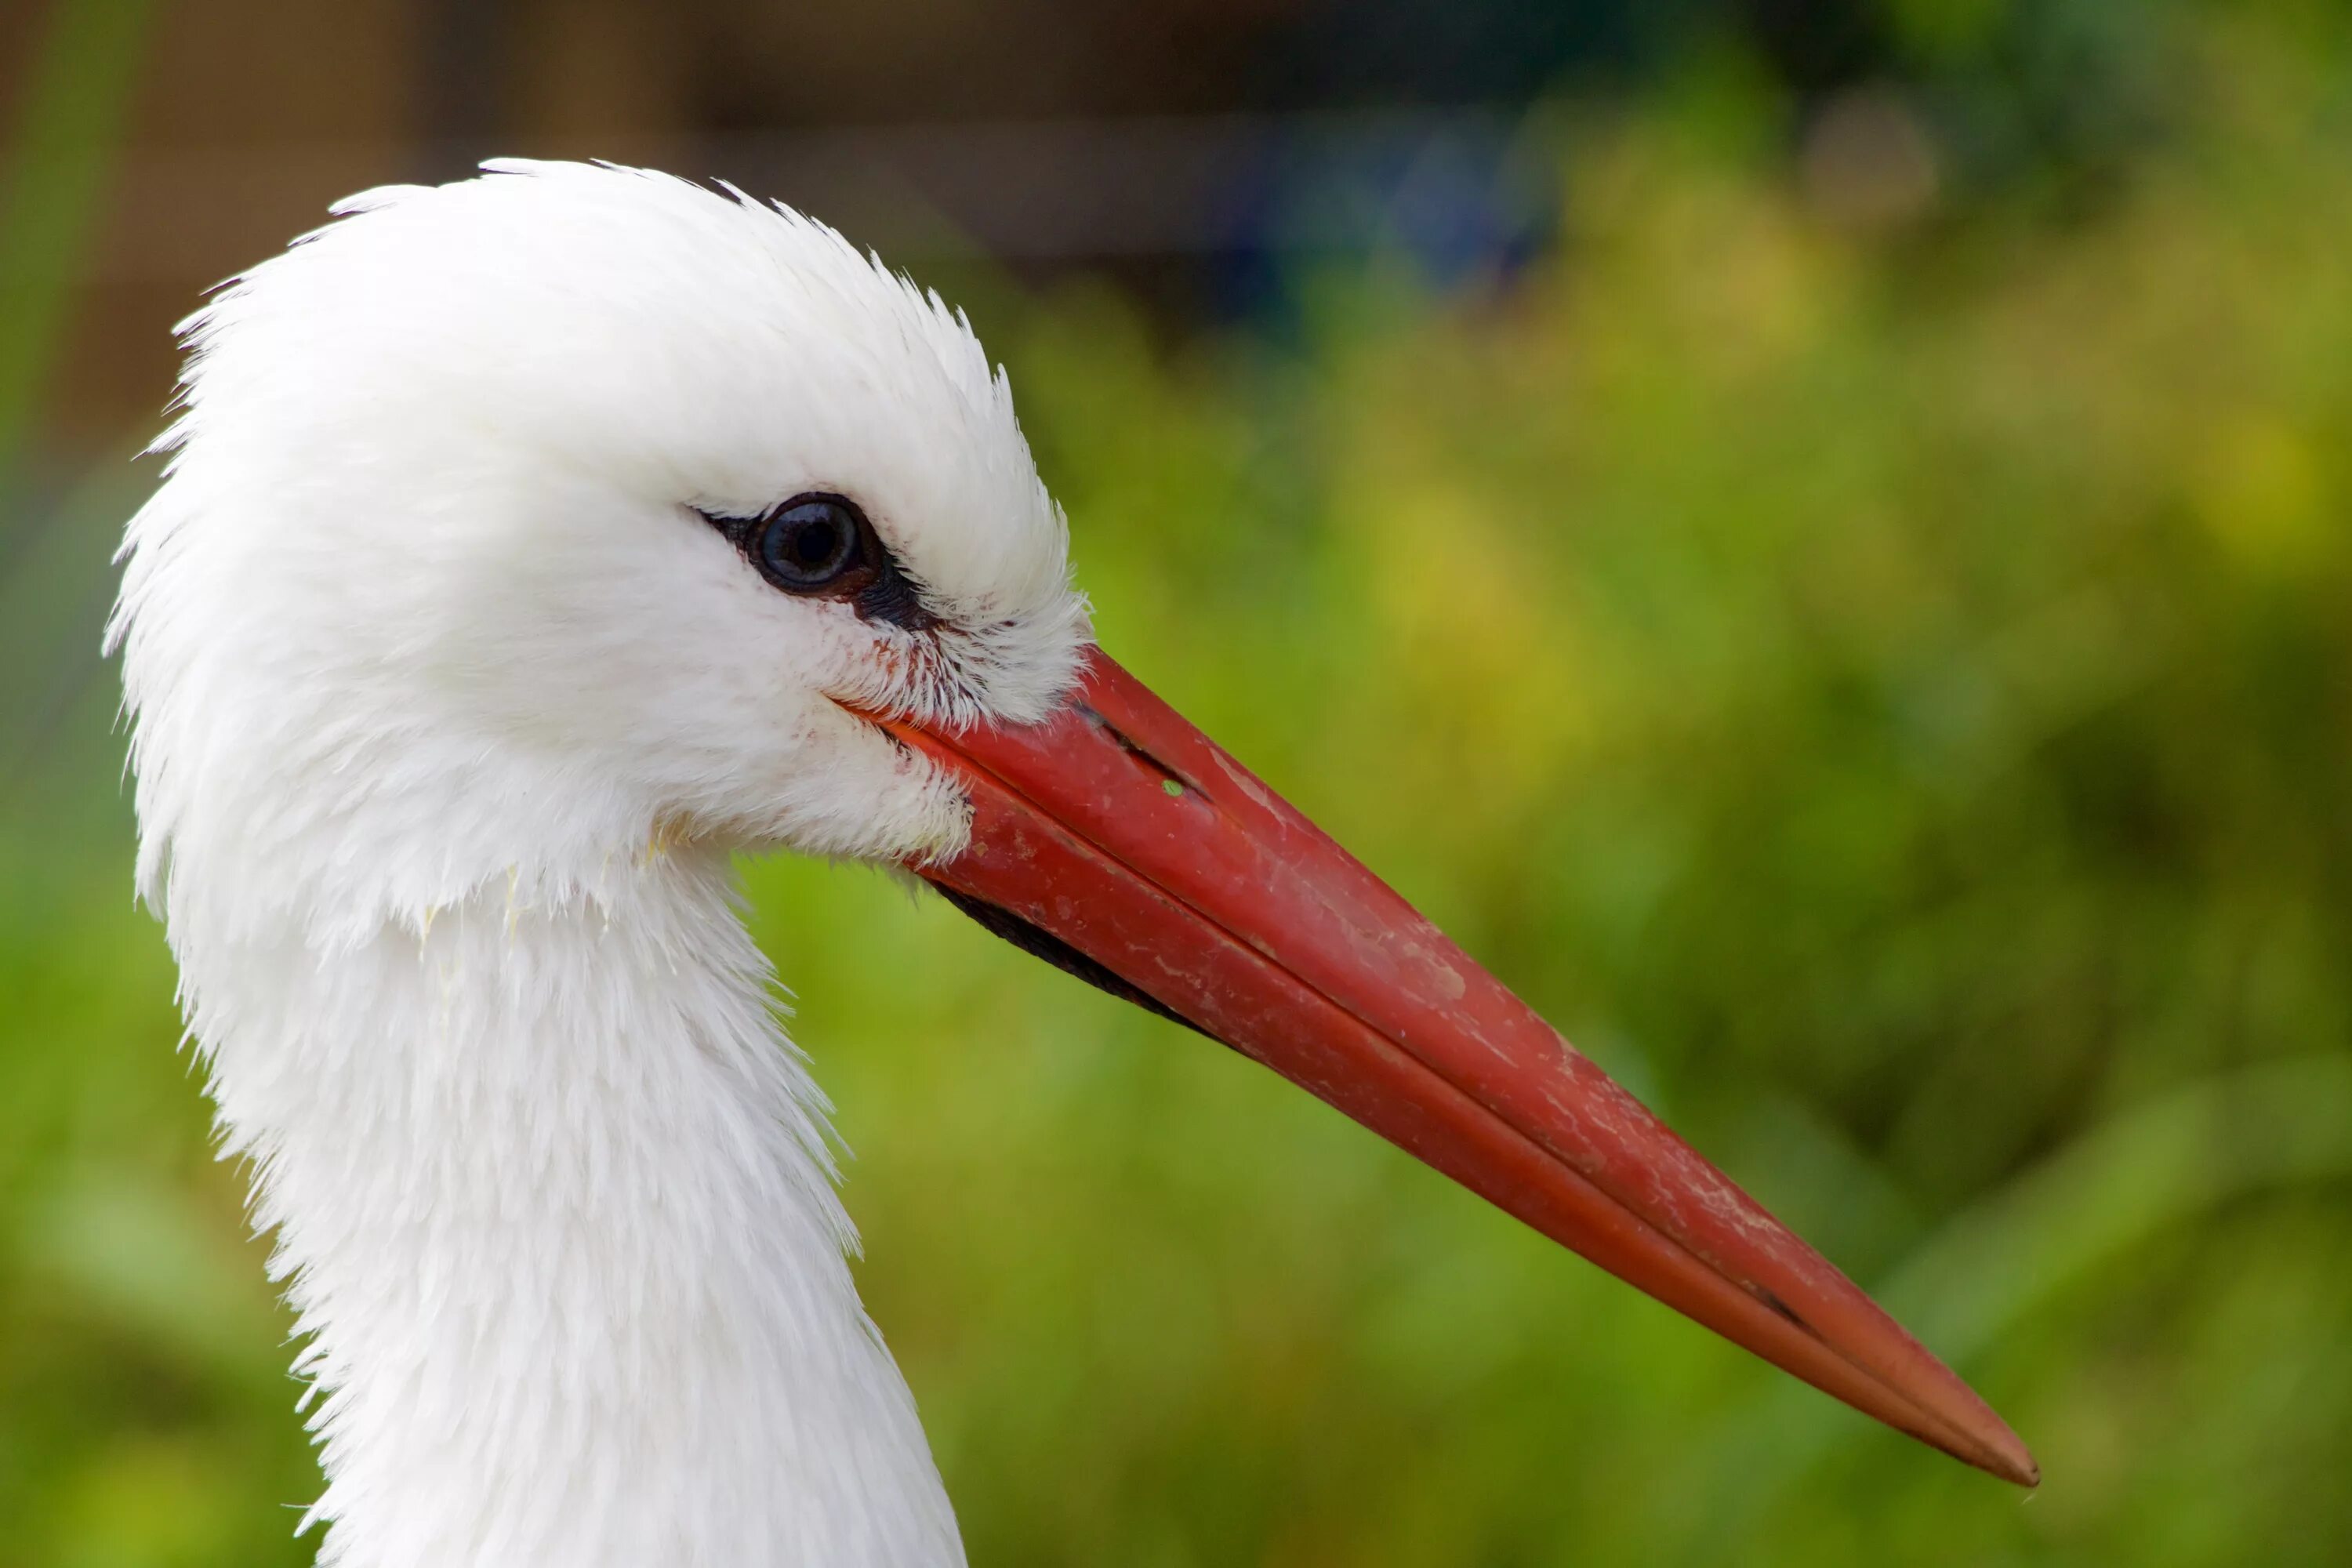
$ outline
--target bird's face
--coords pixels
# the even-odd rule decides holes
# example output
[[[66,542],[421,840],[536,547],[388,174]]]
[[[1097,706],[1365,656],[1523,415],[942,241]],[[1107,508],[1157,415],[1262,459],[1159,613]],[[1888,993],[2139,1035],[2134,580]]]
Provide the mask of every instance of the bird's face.
[[[247,882],[303,909],[368,888],[375,916],[413,914],[499,877],[530,899],[572,896],[614,857],[667,834],[726,847],[778,844],[908,865],[999,935],[1259,1059],[1543,1231],[1856,1406],[2000,1475],[2027,1479],[2032,1460],[1998,1418],[1832,1268],[1669,1132],[1394,893],[1097,648],[1066,573],[1064,523],[1036,477],[1007,392],[961,323],[812,224],[650,175],[574,166],[526,166],[454,186],[386,193],[225,294],[201,317],[173,478],[133,526],[121,611],[149,856],[228,844]]]
[[[1088,625],[1067,573],[1066,525],[1038,478],[1004,384],[961,321],[814,224],[660,177],[573,165],[533,165],[439,189],[399,189],[354,199],[344,219],[248,275],[201,314],[166,511],[135,525],[124,612],[133,643],[203,624],[184,653],[132,661],[134,679],[168,664],[238,661],[283,699],[238,720],[309,823],[304,852],[340,831],[363,842],[410,827],[444,847],[450,873],[541,875],[653,837],[894,859],[959,847],[969,808],[950,781],[866,716],[963,724],[1038,720],[1073,682]],[[345,863],[435,860],[431,847],[363,854],[341,846]],[[151,582],[157,596],[214,594],[205,605],[142,607]],[[154,570],[173,552],[205,556],[201,569]],[[259,850],[278,828],[253,824]]]

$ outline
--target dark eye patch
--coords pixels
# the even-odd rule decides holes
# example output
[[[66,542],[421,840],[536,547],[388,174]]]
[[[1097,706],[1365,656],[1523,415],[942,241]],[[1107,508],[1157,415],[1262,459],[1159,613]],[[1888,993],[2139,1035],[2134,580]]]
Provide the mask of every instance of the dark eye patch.
[[[804,492],[750,518],[727,517],[695,509],[704,520],[725,535],[772,586],[798,596],[850,600],[860,617],[919,631],[938,624],[940,617],[923,605],[919,585],[907,574],[855,501],[833,492]]]

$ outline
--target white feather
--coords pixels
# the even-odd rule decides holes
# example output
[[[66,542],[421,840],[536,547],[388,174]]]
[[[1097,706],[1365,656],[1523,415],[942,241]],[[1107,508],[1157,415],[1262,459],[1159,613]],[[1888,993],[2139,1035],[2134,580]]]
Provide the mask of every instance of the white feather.
[[[478,180],[354,196],[336,222],[233,282],[184,326],[191,352],[166,483],[131,522],[115,621],[132,726],[143,895],[164,917],[228,1150],[252,1163],[256,1208],[300,1317],[324,1470],[322,1563],[354,1568],[961,1563],[954,1522],[900,1377],[859,1305],[844,1258],[856,1237],[832,1190],[824,1103],[772,1016],[766,969],[732,909],[730,852],[779,847],[887,861],[959,847],[967,809],[953,787],[842,704],[966,721],[1039,716],[1068,685],[1088,632],[1058,512],[1037,479],[1009,394],[963,322],[813,221],[635,170],[503,163]],[[745,515],[811,489],[854,496],[945,621],[919,634],[772,589],[694,510]]]

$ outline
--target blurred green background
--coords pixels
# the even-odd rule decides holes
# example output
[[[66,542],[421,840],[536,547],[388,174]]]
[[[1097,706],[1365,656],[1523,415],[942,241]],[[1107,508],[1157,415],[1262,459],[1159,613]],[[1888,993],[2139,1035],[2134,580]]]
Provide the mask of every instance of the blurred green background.
[[[2048,1481],[2029,1498],[1874,1428],[1557,1251],[1255,1068],[1034,963],[870,872],[790,862],[746,866],[760,935],[796,992],[796,1031],[838,1104],[867,1299],[913,1384],[978,1564],[2339,1563],[2352,1561],[2352,38],[2335,7],[1905,0],[1816,6],[1142,5],[1117,25],[1040,3],[940,19],[901,4],[786,23],[734,4],[283,6],[58,0],[0,31],[0,1565],[48,1568],[307,1562],[291,1525],[317,1485],[237,1171],[214,1162],[159,930],[132,904],[114,673],[96,655],[119,525],[155,475],[131,460],[169,395],[168,325],[204,285],[307,226],[345,189],[500,149],[651,157],[833,212],[964,300],[1013,378],[1109,647],[1352,847],[1948,1356],[2036,1447]]]

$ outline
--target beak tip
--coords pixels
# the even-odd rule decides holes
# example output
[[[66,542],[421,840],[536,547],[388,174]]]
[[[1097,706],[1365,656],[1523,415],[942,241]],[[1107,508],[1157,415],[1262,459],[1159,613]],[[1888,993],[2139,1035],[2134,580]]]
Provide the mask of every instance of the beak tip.
[[[2025,1444],[1997,1414],[1978,1401],[1978,1418],[1963,1426],[1970,1451],[1949,1449],[1957,1457],[1997,1479],[2030,1490],[2038,1488],[2042,1478],[2040,1465]]]
[[[1999,1455],[2002,1467],[1994,1472],[2000,1479],[2030,1490],[2038,1489],[2042,1480],[2041,1468],[2032,1453],[2011,1434],[2008,1449]]]
[[[1942,1439],[1929,1439],[1954,1456],[2000,1479],[2030,1490],[2041,1485],[2041,1467],[2029,1448],[2000,1414],[1940,1362],[1936,1364],[1946,1388],[1938,1393],[1956,1392],[1960,1397],[1931,1399],[1926,1406],[1940,1417],[1946,1433]]]

